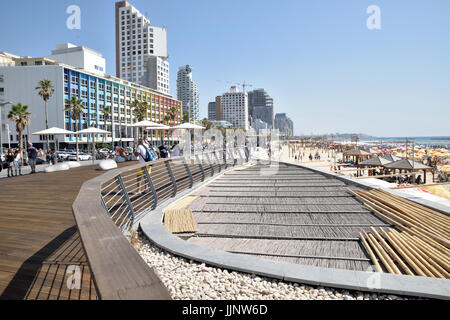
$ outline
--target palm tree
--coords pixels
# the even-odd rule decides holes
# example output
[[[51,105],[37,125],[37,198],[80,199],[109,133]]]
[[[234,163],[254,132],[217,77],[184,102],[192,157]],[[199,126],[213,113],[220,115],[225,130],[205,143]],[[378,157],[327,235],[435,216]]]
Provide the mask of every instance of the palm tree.
[[[140,102],[140,101],[136,99],[131,103],[131,107],[134,108],[136,116],[137,122],[143,121],[147,116],[147,108],[148,104],[144,101]],[[141,136],[142,134],[143,129],[141,127]]]
[[[103,110],[104,117],[105,129],[106,131],[106,123],[109,118],[111,114],[111,107],[109,106],[105,106]],[[103,145],[105,144],[105,140],[106,134],[104,134],[103,137]],[[111,128],[111,135],[113,135],[112,130]]]
[[[11,110],[8,114],[8,119],[16,122],[16,130],[19,134],[19,152],[21,156],[21,166],[23,166],[23,138],[22,133],[26,126],[30,124],[30,118],[31,114],[32,113],[28,112],[28,105],[23,105],[20,103],[16,104],[18,105],[12,105]]]
[[[169,119],[169,121],[171,121],[170,125],[171,124],[174,125],[177,115],[177,109],[174,107],[172,107],[169,111],[168,115]]]
[[[48,122],[48,101],[53,94],[55,90],[52,84],[51,80],[46,79],[42,79],[44,80],[39,81],[38,85],[35,89],[35,90],[39,90],[38,94],[41,96],[45,103],[45,109],[46,125],[46,129],[50,128],[49,127]],[[49,136],[48,135],[46,136],[47,150],[50,150]]]
[[[183,114],[183,122],[185,123],[190,122],[189,115],[189,114],[186,110]]]
[[[208,130],[211,128],[212,128],[213,125],[211,121],[210,121],[206,118],[205,118],[201,121],[203,126]]]
[[[84,112],[83,108],[82,101],[76,97],[72,97],[71,99],[66,99],[66,105],[65,110],[71,112],[71,117],[75,122],[76,131],[79,131],[79,123],[80,117]],[[78,133],[76,136],[76,161],[79,161],[79,157],[78,138]]]

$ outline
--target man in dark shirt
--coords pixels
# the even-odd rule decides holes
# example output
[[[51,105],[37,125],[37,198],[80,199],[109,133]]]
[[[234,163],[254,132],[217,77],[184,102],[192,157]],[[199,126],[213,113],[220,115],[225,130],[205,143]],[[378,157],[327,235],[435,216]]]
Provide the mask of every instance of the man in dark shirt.
[[[36,149],[33,145],[32,143],[29,143],[28,153],[29,163],[30,166],[32,171],[31,170],[31,174],[35,173],[36,167],[37,150]]]

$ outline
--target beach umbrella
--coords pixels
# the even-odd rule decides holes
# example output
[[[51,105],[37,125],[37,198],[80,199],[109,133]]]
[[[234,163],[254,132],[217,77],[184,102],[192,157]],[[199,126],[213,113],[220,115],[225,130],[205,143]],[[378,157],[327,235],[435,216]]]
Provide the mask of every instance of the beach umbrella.
[[[206,129],[205,127],[190,123],[184,123],[173,127],[173,129]]]
[[[55,136],[58,135],[69,135],[74,134],[74,132],[56,127],[53,127],[51,128],[33,133],[31,134],[34,135]],[[57,149],[56,144],[56,139],[54,140],[55,148],[56,149]]]
[[[139,127],[143,128],[150,127],[156,127],[158,128],[165,125],[161,124],[148,120],[144,120],[130,125],[132,127]]]
[[[147,130],[167,130],[172,129],[172,127],[161,124],[157,126],[154,126],[146,127]],[[161,140],[163,144],[163,137],[161,134]]]
[[[159,127],[164,126],[163,124],[159,124],[155,122],[147,120],[145,120],[129,125],[132,127]]]
[[[107,134],[110,132],[105,130],[104,130],[93,127],[89,127],[91,128],[84,129],[77,132],[75,133],[78,134],[93,134],[91,135],[100,134]],[[94,147],[93,145],[92,152],[92,161],[94,164]],[[94,136],[92,136],[92,142],[94,142]]]

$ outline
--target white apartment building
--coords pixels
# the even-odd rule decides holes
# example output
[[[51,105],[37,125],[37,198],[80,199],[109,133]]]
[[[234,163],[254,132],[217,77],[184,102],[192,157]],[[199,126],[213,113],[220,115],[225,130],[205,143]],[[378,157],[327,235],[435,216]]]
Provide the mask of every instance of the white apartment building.
[[[0,66],[14,66],[15,64],[14,58],[19,58],[19,56],[18,56],[4,52],[0,52]]]
[[[169,63],[166,61],[168,57],[167,48],[167,29],[154,26],[151,24],[149,19],[142,14],[134,7],[126,1],[122,1],[115,4],[116,12],[116,77],[144,85],[150,77],[156,79],[155,86],[151,86],[152,89],[159,90],[169,94]],[[147,68],[148,61],[147,56],[152,56],[159,57],[156,62],[156,66],[160,65],[161,68]],[[150,62],[155,62],[151,58]]]
[[[248,94],[245,92],[239,92],[237,88],[233,86],[228,92],[223,94],[221,100],[222,109],[223,115],[223,120],[232,123],[233,127],[237,128],[241,128],[247,130],[249,129],[248,114]]]
[[[46,57],[49,59],[68,65],[85,70],[85,71],[94,73],[100,75],[105,75],[106,71],[106,62],[101,53],[89,48],[82,46],[77,46],[68,42],[63,44],[57,44],[55,50],[51,50],[51,55]]]
[[[177,100],[182,101],[183,109],[183,113],[187,111],[190,116],[190,118],[195,120],[199,120],[200,116],[199,111],[199,94],[197,85],[192,79],[192,75],[193,69],[190,65],[186,65],[179,68],[177,75]]]

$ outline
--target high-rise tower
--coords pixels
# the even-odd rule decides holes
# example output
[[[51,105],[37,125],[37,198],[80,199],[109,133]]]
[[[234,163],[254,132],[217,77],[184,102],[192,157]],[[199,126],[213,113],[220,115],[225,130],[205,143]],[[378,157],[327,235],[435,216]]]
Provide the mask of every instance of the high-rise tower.
[[[169,94],[170,90],[169,64],[167,60],[168,56],[167,49],[167,29],[153,26],[148,18],[143,15],[127,1],[121,1],[115,3],[116,43],[116,77],[132,82],[135,82],[159,91]]]

